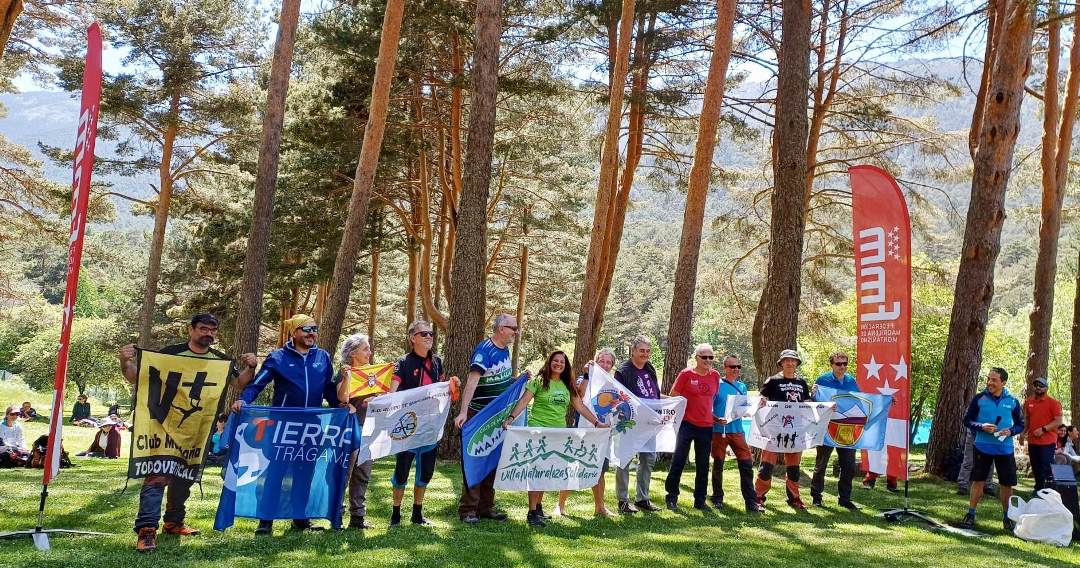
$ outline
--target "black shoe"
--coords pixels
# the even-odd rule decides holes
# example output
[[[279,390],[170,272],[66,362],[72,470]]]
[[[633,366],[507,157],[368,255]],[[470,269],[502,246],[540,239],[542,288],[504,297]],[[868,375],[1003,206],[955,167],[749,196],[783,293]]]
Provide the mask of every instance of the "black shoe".
[[[724,505],[723,500],[723,496],[712,496],[709,500],[712,504],[712,505],[718,509],[722,508]]]
[[[962,520],[958,522],[955,526],[959,528],[971,530],[975,529],[975,516],[969,513],[966,513]]]
[[[535,511],[529,511],[527,515],[527,525],[535,527],[542,527],[546,526],[546,525],[542,517]]]
[[[1007,517],[1003,519],[1003,529],[1011,533],[1015,530],[1015,523]]]
[[[854,511],[861,509],[854,502],[848,501],[844,501],[839,503],[840,506],[849,510]]]
[[[473,525],[480,523],[480,518],[476,514],[472,513],[468,513],[464,516],[460,517],[460,521],[466,524]]]
[[[551,519],[551,517],[550,517],[544,513],[542,506],[542,504],[538,504],[536,509],[536,513],[539,515],[542,520],[547,521]]]
[[[678,512],[679,508],[677,504],[677,499],[669,496],[666,500],[666,508],[671,511]]]
[[[314,525],[308,520],[294,520],[292,523],[292,529],[295,531],[311,531],[316,532],[325,530],[324,527]]]
[[[958,486],[956,492],[957,495],[966,496],[970,495],[969,494],[969,488],[966,486]]]
[[[361,515],[351,515],[349,524],[348,529],[362,530],[367,529],[373,528],[373,526],[369,524],[365,521],[365,517]]]
[[[646,500],[638,501],[634,504],[638,509],[647,511],[652,512],[657,512],[661,510],[660,508],[651,503],[651,501],[646,499]]]
[[[752,514],[762,514],[765,510],[764,506],[759,504],[759,503],[755,501],[753,502],[746,502],[745,505],[746,512]]]
[[[628,501],[620,501],[618,505],[618,509],[620,513],[625,514],[634,514],[640,511],[632,504]]]
[[[504,513],[500,511],[494,511],[494,510],[489,513],[483,515],[479,515],[477,519],[486,519],[495,521],[500,522],[504,522],[508,520],[508,516]]]
[[[257,528],[255,532],[256,535],[265,536],[272,534],[273,521],[264,520],[260,520]]]
[[[998,496],[998,490],[996,486],[984,486],[984,494],[989,496],[996,497]]]
[[[709,512],[712,510],[703,500],[702,502],[695,502],[693,506],[696,509],[705,512]]]
[[[392,515],[390,519],[389,526],[392,527],[396,527],[400,526],[401,522],[401,518],[400,515]]]
[[[415,525],[426,526],[433,526],[433,524],[427,519],[421,515],[419,516],[412,516],[410,522]]]
[[[818,507],[823,507],[823,501],[821,496],[812,496],[812,505]]]

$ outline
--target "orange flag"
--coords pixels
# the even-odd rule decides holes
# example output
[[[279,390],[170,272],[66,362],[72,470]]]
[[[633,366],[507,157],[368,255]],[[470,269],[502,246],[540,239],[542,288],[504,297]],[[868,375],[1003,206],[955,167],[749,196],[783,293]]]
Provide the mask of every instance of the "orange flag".
[[[361,397],[374,394],[380,394],[389,392],[393,373],[393,363],[385,363],[356,367],[348,367],[350,379],[349,398]]]

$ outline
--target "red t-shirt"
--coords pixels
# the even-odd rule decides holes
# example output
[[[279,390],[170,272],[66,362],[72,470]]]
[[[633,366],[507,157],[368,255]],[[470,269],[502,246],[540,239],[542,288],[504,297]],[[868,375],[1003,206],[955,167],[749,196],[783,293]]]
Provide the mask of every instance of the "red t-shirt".
[[[1053,429],[1046,431],[1040,436],[1034,436],[1034,430],[1046,426],[1062,413],[1062,408],[1059,402],[1047,395],[1040,400],[1033,396],[1026,399],[1024,403],[1024,409],[1027,415],[1027,422],[1026,427],[1028,435],[1028,443],[1038,445],[1056,445],[1057,439],[1057,432]]]
[[[675,381],[672,390],[687,399],[687,403],[684,420],[696,426],[712,428],[713,424],[713,399],[717,392],[721,378],[719,372],[713,368],[706,376],[699,375],[693,369],[687,368],[680,372]]]

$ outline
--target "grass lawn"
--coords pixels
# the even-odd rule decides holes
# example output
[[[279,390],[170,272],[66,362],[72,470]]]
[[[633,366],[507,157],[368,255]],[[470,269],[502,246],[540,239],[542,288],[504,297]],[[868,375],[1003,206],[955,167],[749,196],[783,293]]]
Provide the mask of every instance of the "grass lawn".
[[[55,537],[51,553],[37,553],[29,540],[0,541],[0,566],[74,566],[97,567],[156,566],[233,568],[279,566],[551,566],[689,566],[912,567],[937,566],[959,567],[1080,566],[1078,545],[1065,549],[1024,542],[1002,531],[998,503],[983,502],[979,526],[990,536],[974,540],[926,530],[913,525],[892,525],[877,517],[877,511],[901,505],[901,499],[880,489],[871,491],[856,487],[855,499],[864,509],[852,513],[836,506],[834,478],[827,486],[826,507],[798,513],[783,504],[783,482],[775,484],[767,513],[756,519],[730,507],[719,513],[704,514],[691,508],[692,472],[684,473],[682,513],[665,512],[604,520],[592,518],[591,494],[584,490],[571,497],[569,515],[538,530],[525,525],[525,495],[500,493],[500,506],[512,516],[508,524],[486,521],[472,528],[456,521],[456,506],[460,488],[460,468],[455,464],[440,465],[428,491],[425,512],[437,525],[428,529],[407,525],[389,531],[391,459],[376,461],[369,498],[369,521],[377,527],[367,531],[294,534],[284,531],[288,522],[278,522],[273,537],[254,537],[254,520],[241,519],[225,534],[211,530],[221,483],[216,470],[207,473],[202,499],[196,489],[188,504],[188,522],[204,531],[203,536],[186,538],[161,537],[157,552],[143,556],[134,551],[132,526],[138,503],[138,480],[122,495],[127,458],[111,461],[73,457],[78,467],[64,470],[50,487],[47,527],[80,528],[116,534],[109,537]],[[37,507],[41,470],[0,470],[0,531],[32,528]],[[966,499],[955,495],[952,485],[921,477],[912,481],[913,506],[940,520],[956,520],[966,509]],[[72,455],[88,446],[94,430],[65,427],[65,447]],[[725,477],[728,504],[738,504],[738,473],[730,468]],[[652,483],[653,502],[662,503],[664,472],[656,471]],[[46,423],[25,424],[28,441],[47,430]],[[614,509],[614,477],[607,474],[609,508]],[[545,509],[553,509],[556,496],[548,494]],[[407,516],[412,496],[407,495],[404,508]],[[1030,480],[1025,480],[1022,491],[1030,491]],[[812,464],[804,459],[804,472]]]

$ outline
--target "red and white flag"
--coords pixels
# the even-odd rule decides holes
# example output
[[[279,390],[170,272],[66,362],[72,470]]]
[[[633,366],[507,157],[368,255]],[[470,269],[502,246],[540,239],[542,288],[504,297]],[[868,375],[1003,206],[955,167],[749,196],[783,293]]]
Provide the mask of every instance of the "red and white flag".
[[[64,393],[66,384],[70,339],[81,261],[93,164],[102,81],[102,38],[98,23],[93,23],[87,31],[87,46],[80,114],[74,151],[70,232],[65,295],[63,305],[63,316],[54,384],[54,396],[51,412],[49,442],[42,484],[48,485],[59,469],[64,411]]]
[[[849,169],[852,191],[853,227],[858,325],[856,378],[862,391],[893,396],[893,401],[888,414],[884,451],[864,452],[864,469],[900,479],[907,479],[908,441],[910,409],[911,316],[911,233],[909,216],[905,199],[895,180],[887,172],[874,166],[860,165]]]

